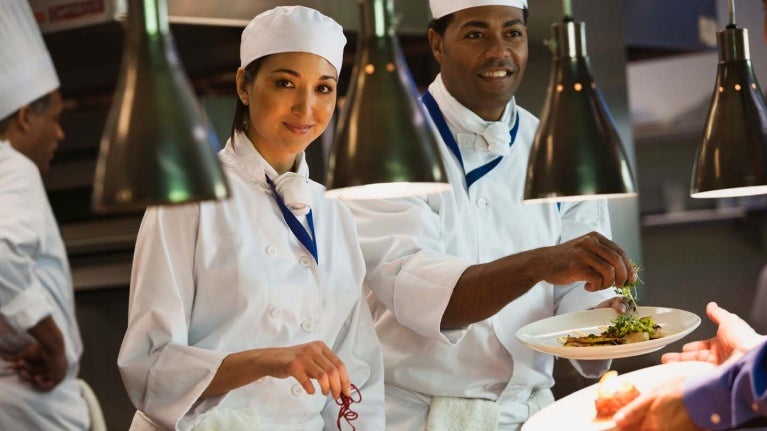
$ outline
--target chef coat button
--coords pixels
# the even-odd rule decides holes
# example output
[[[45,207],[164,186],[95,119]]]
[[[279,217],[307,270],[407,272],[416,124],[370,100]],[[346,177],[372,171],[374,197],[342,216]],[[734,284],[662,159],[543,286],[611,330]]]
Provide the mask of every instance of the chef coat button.
[[[721,421],[721,417],[717,414],[716,413],[712,413],[710,417],[710,420],[712,424],[719,424]]]
[[[313,328],[313,325],[311,321],[309,320],[304,320],[300,325],[301,329],[305,332],[311,332]]]
[[[478,199],[476,203],[477,207],[482,208],[486,208],[488,205],[487,199],[481,198],[479,199]]]
[[[277,307],[273,307],[270,311],[270,316],[273,318],[279,318],[281,315],[282,311],[281,309]]]
[[[265,250],[267,254],[271,256],[275,256],[277,254],[277,250],[274,246],[268,245]]]
[[[311,266],[311,260],[308,256],[304,255],[299,258],[299,261],[300,265],[307,268]]]
[[[303,387],[299,384],[296,384],[291,387],[291,394],[297,397],[301,396],[304,392],[304,391]]]

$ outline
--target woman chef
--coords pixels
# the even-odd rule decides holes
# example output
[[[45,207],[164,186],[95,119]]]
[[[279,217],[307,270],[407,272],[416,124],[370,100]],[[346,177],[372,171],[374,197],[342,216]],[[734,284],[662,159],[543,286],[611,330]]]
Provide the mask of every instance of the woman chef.
[[[308,172],[303,150],[325,130],[336,106],[336,88],[346,38],[337,22],[308,7],[278,7],[255,17],[243,31],[240,50],[241,64],[236,76],[238,104],[231,138],[219,155],[233,192],[231,200],[147,209],[136,243],[130,294],[129,323],[117,362],[129,395],[138,410],[130,429],[334,430],[340,414],[336,399],[343,394],[363,399],[351,407],[359,416],[353,425],[362,430],[384,430],[383,378],[381,354],[367,305],[360,292],[365,268],[352,217],[343,203],[322,199],[323,187],[307,178]]]

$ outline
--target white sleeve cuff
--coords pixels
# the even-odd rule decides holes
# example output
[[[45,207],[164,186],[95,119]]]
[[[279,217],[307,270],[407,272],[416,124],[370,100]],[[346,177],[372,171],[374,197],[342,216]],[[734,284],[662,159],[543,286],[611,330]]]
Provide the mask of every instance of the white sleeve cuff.
[[[195,406],[199,401],[204,402],[208,408],[219,404],[226,396],[221,396],[200,400],[200,397],[213,379],[227,353],[214,351],[195,347],[172,344],[168,344],[149,373],[144,413],[153,419],[169,429],[176,429],[178,424]]]
[[[465,333],[466,329],[460,330],[440,331],[441,321],[457,282],[466,269],[470,266],[469,262],[462,259],[441,254],[426,250],[422,250],[408,261],[399,274],[395,283],[393,298],[394,314],[399,322],[416,333],[434,340],[449,344],[456,344]]]
[[[0,312],[9,324],[18,332],[25,332],[36,324],[45,317],[53,313],[53,308],[48,299],[42,287],[37,280],[33,278],[32,284],[18,294],[7,304],[0,306]]]

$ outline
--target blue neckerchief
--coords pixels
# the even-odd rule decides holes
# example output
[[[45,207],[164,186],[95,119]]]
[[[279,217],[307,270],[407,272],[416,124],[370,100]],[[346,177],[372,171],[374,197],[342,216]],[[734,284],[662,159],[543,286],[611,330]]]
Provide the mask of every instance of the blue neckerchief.
[[[436,125],[443,140],[447,146],[458,160],[464,173],[467,190],[475,182],[495,168],[504,156],[500,156],[466,174],[465,169],[458,145],[436,101],[428,90],[422,95],[422,100]],[[518,114],[514,125],[510,131],[510,147],[513,145],[519,128],[519,117]]]
[[[318,254],[316,242],[316,236],[313,221],[312,211],[310,210],[307,214],[307,219],[311,234],[309,234],[301,223],[284,203],[282,199],[277,192],[272,180],[267,175],[266,177],[268,184],[272,186],[274,196],[281,211],[284,219],[290,229],[306,250],[310,252],[314,258],[316,263],[318,264]]]

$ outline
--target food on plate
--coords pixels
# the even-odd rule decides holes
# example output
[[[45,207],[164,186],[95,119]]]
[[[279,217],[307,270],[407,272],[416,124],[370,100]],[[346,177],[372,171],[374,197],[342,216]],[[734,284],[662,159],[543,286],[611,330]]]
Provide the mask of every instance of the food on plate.
[[[618,315],[605,330],[598,334],[587,334],[580,336],[568,336],[559,338],[560,343],[570,347],[583,347],[605,345],[616,345],[639,342],[659,338],[665,335],[660,326],[650,316],[640,317],[636,314],[637,310],[637,299],[636,290],[638,283],[642,281],[638,277],[634,282],[628,283],[621,287],[615,287],[615,292],[622,297],[627,307],[627,311]],[[632,262],[635,274],[639,271],[640,267]]]
[[[599,334],[589,334],[581,336],[568,336],[560,338],[560,342],[566,346],[573,347],[583,347],[605,345],[617,345],[645,341],[663,337],[665,334],[660,325],[656,324],[654,320],[651,316],[640,317],[633,313],[624,313],[618,315],[607,328]]]
[[[596,412],[597,418],[610,418],[621,408],[639,396],[641,394],[634,385],[624,379],[618,377],[618,373],[614,370],[610,370],[601,377],[597,389],[597,397],[595,401]]]

